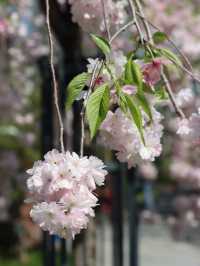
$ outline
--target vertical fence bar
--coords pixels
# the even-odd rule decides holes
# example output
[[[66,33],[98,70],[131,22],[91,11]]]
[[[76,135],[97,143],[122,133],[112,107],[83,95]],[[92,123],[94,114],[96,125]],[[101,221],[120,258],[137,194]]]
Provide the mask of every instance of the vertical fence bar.
[[[54,139],[53,120],[53,90],[51,82],[50,70],[49,67],[48,58],[44,57],[40,59],[39,59],[38,63],[42,78],[41,95],[41,153],[42,157],[46,153],[53,148]],[[55,240],[53,236],[49,236],[49,234],[45,232],[43,235],[43,265],[46,266],[55,266]]]
[[[112,213],[113,233],[113,265],[116,266],[123,266],[123,203],[122,205],[123,199],[123,188],[122,190],[123,185],[120,168],[119,170],[119,167],[117,171],[113,173],[112,182],[113,197],[112,208]]]
[[[128,219],[129,227],[129,244],[130,248],[129,261],[129,265],[132,266],[138,266],[138,250],[139,246],[138,239],[139,233],[138,235],[139,223],[139,214],[137,200],[136,196],[137,196],[138,179],[136,170],[131,169],[127,171],[128,179],[128,205],[129,221]]]
[[[66,266],[68,265],[67,256],[66,244],[66,240],[64,239],[59,240],[61,241],[60,257],[61,266]]]

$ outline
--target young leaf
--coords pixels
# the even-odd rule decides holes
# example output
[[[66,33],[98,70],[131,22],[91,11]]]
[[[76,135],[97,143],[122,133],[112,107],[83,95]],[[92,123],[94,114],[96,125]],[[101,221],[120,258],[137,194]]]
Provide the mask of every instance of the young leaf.
[[[143,143],[145,144],[144,133],[143,135],[143,130],[142,115],[140,110],[134,102],[132,98],[128,95],[125,95],[126,99],[126,102],[130,112],[132,118],[136,126],[137,127],[141,137]]]
[[[106,55],[110,53],[111,51],[111,49],[110,45],[107,40],[106,40],[100,36],[92,34],[91,35],[92,39],[99,49]]]
[[[158,31],[153,34],[153,39],[155,43],[155,44],[159,44],[163,42],[167,39],[167,35],[163,32]]]
[[[137,93],[135,97],[138,103],[142,108],[144,111],[148,116],[151,122],[153,118],[152,119],[152,114],[150,106],[144,94],[145,93],[140,92],[142,93]]]
[[[139,89],[143,87],[142,86],[143,76],[140,68],[138,64],[137,64],[130,58],[127,63],[125,69],[125,80],[126,84],[133,84],[137,85]]]
[[[161,56],[162,55],[168,59],[172,62],[179,66],[183,65],[182,64],[182,63],[178,56],[170,50],[166,48],[164,48],[160,49]]]
[[[86,114],[89,125],[91,136],[92,139],[95,136],[98,129],[100,125],[103,121],[104,120],[109,109],[109,89],[107,85],[105,84],[96,89],[91,95],[89,98],[86,108]]]
[[[67,98],[66,107],[69,108],[70,108],[73,103],[79,95],[84,88],[88,79],[89,79],[89,74],[84,72],[85,73],[80,74],[73,78],[71,82],[69,84],[67,88]]]
[[[155,88],[155,96],[156,96],[158,100],[162,101],[163,100],[168,100],[168,96],[164,87],[160,86],[159,86]]]

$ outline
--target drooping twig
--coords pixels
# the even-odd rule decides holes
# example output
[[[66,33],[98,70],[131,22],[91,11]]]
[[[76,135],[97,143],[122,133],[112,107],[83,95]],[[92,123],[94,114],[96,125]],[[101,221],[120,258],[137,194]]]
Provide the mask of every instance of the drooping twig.
[[[196,82],[200,83],[200,77],[197,77],[193,72],[193,68],[191,64],[189,59],[187,57],[176,45],[168,36],[166,33],[166,38],[181,56],[190,69],[189,71],[186,67],[182,66],[184,65],[177,64],[177,63],[173,61],[173,63],[183,71],[187,73],[192,79],[198,81]],[[145,24],[146,29],[150,35],[149,37],[152,37],[152,36],[151,31],[149,25],[153,27],[155,29],[159,31],[161,31],[161,30],[147,19],[145,18],[143,10],[142,13],[136,12],[136,15],[140,17]],[[142,10],[142,7],[140,3],[140,10]],[[153,42],[152,38],[151,39],[151,43],[153,43]],[[138,0],[134,0],[138,2],[140,1]]]
[[[126,24],[122,27],[112,36],[110,40],[110,44],[122,33],[131,26],[135,24],[135,22],[136,21],[132,20]]]
[[[164,80],[166,91],[172,104],[173,105],[176,112],[178,116],[179,116],[184,119],[185,115],[182,110],[181,110],[176,102],[176,100],[173,94],[173,92],[169,81],[167,77],[163,71],[162,71],[161,75],[163,82]],[[144,14],[142,7],[141,3],[140,5],[140,0],[134,0],[134,1],[136,4],[138,11],[138,13],[142,16],[140,16],[144,26],[144,28],[146,32],[148,39],[149,43],[153,45],[154,45],[154,42],[152,37],[152,33],[148,23],[148,21],[143,19],[145,17]]]
[[[153,40],[150,28],[149,27],[147,22],[145,21],[147,20],[142,20],[143,25],[146,31],[147,37],[151,44],[153,41]],[[140,0],[134,0],[135,3],[138,10],[140,14],[144,17],[144,14],[141,3],[140,4]],[[137,16],[137,11],[136,14]]]
[[[53,36],[51,28],[50,17],[50,7],[49,0],[46,0],[46,22],[48,33],[49,44],[50,50],[50,64],[53,82],[54,96],[54,101],[56,109],[59,122],[60,130],[60,140],[61,150],[64,154],[65,149],[64,148],[64,128],[63,124],[62,117],[59,107],[58,94],[58,84],[56,78],[56,73],[54,65],[54,49]]]
[[[163,32],[165,33],[166,38],[168,41],[176,50],[181,56],[190,69],[190,71],[194,72],[193,71],[193,68],[191,63],[187,56],[178,48],[174,41],[170,38],[169,37],[167,33],[166,33],[162,30],[157,26],[153,24],[153,23],[143,16],[138,12],[136,12],[136,15],[147,22],[148,22],[149,25],[153,28],[158,31]]]
[[[163,71],[161,76],[165,84],[167,93],[171,101],[178,116],[182,118],[182,119],[185,118],[185,114],[183,112],[178,106],[176,102],[176,100],[172,91],[171,86],[168,79],[167,78],[165,73]]]
[[[128,0],[130,8],[131,8],[132,13],[133,21],[135,21],[136,28],[139,34],[141,41],[142,45],[144,43],[144,39],[142,30],[138,22],[136,14],[136,9],[134,4],[132,0]]]
[[[111,35],[110,30],[109,20],[106,10],[105,4],[105,0],[101,0],[101,4],[103,13],[103,19],[105,27],[108,37],[109,41],[111,39]]]

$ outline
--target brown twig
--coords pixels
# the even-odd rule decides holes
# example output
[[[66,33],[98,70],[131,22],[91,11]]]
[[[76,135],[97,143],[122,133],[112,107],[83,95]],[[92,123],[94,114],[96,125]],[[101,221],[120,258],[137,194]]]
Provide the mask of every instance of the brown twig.
[[[108,37],[109,41],[111,39],[111,35],[110,30],[109,22],[105,6],[105,0],[101,0],[101,4],[103,12],[103,18],[105,27]]]
[[[182,119],[185,118],[185,114],[183,112],[178,106],[176,102],[176,100],[172,91],[170,83],[164,72],[162,72],[162,76],[161,74],[163,80],[165,84],[167,93],[171,101],[178,116],[182,118]]]
[[[121,28],[112,36],[110,40],[110,44],[122,33],[125,31],[127,31],[125,30],[136,23],[134,22],[136,21],[132,20],[126,24]]]
[[[54,101],[56,108],[58,118],[59,122],[60,130],[60,140],[61,150],[64,154],[65,149],[64,148],[64,129],[61,112],[60,112],[58,100],[58,86],[56,78],[56,74],[54,64],[54,49],[53,36],[51,28],[50,17],[50,9],[49,0],[46,0],[46,22],[48,33],[49,44],[50,50],[50,64],[53,82],[54,96]]]
[[[163,71],[162,70],[161,76],[165,84],[166,91],[172,104],[173,105],[176,112],[178,116],[179,116],[184,119],[185,115],[182,110],[181,110],[176,102],[176,100],[173,94],[173,92],[169,81],[167,77]],[[145,18],[144,13],[142,7],[140,3],[140,0],[134,0],[136,4],[138,10],[137,14],[139,12],[141,20],[142,20],[144,27],[145,30],[148,38],[149,43],[153,45],[154,45],[154,42],[152,37],[152,33],[147,20],[143,19]]]
[[[143,33],[137,19],[136,13],[136,9],[134,4],[132,0],[128,0],[130,8],[131,8],[132,13],[133,21],[135,21],[136,28],[139,34],[141,41],[142,45],[144,42],[144,40]]]
[[[157,26],[155,25],[150,21],[139,13],[137,12],[136,11],[136,15],[147,22],[148,22],[149,25],[153,28],[159,31],[161,31],[165,33],[166,39],[167,39],[170,44],[171,42],[171,44],[181,56],[184,60],[185,62],[193,73],[193,68],[191,63],[187,56],[178,48],[174,41],[170,38],[169,37],[167,33],[166,33]]]

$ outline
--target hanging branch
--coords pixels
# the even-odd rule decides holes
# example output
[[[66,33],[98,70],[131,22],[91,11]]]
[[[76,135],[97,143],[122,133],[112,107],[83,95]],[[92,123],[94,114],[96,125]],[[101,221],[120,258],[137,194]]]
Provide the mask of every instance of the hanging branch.
[[[109,42],[111,38],[110,28],[108,15],[107,17],[107,14],[104,0],[101,0],[101,4],[103,12],[103,19],[105,27],[105,28],[108,36]]]
[[[193,68],[191,63],[187,56],[179,49],[173,40],[169,37],[167,33],[166,33],[157,26],[153,24],[153,23],[143,16],[138,12],[136,12],[136,15],[145,21],[153,28],[158,31],[165,33],[166,38],[167,40],[176,50],[184,60],[186,64],[187,64],[190,69],[191,72],[193,72]]]
[[[133,20],[132,20],[126,24],[121,28],[112,36],[110,40],[110,44],[112,44],[112,43],[119,35],[125,31],[131,26],[137,23]]]
[[[176,100],[173,93],[171,89],[171,86],[169,81],[165,73],[164,74],[163,70],[161,75],[166,87],[166,90],[171,101],[173,105],[177,115],[183,119],[185,118],[185,114],[183,112],[178,106],[176,102]]]
[[[58,84],[56,78],[56,74],[54,64],[54,49],[53,36],[51,28],[50,17],[50,9],[49,0],[46,0],[46,22],[48,33],[49,44],[50,50],[50,64],[53,82],[54,96],[54,103],[56,108],[58,120],[59,120],[60,132],[60,140],[61,150],[64,154],[65,149],[64,148],[64,128],[63,124],[62,117],[59,107],[58,94]]]
[[[142,31],[137,19],[136,13],[136,9],[134,4],[132,0],[128,0],[132,13],[133,21],[135,22],[136,28],[139,34],[141,41],[142,44],[144,44],[144,39]]]
[[[174,107],[175,110],[178,116],[183,119],[184,117],[185,119],[185,115],[181,109],[176,102],[176,100],[173,93],[170,83],[167,77],[163,71],[162,70],[161,76],[163,81],[165,85],[165,88],[171,102]],[[148,23],[144,18],[144,13],[142,7],[139,0],[133,0],[137,6],[138,12],[142,21],[144,28],[146,32],[147,37],[150,44],[154,45],[154,42],[152,36],[151,30]],[[141,33],[139,32],[138,32],[139,34]]]
[[[153,40],[150,28],[149,27],[147,22],[145,22],[147,21],[142,19],[142,21],[144,28],[145,28],[147,37],[151,44],[152,42],[153,44]],[[144,17],[144,13],[142,7],[141,3],[140,5],[140,0],[134,0],[134,1],[139,12],[142,16],[143,17]]]

